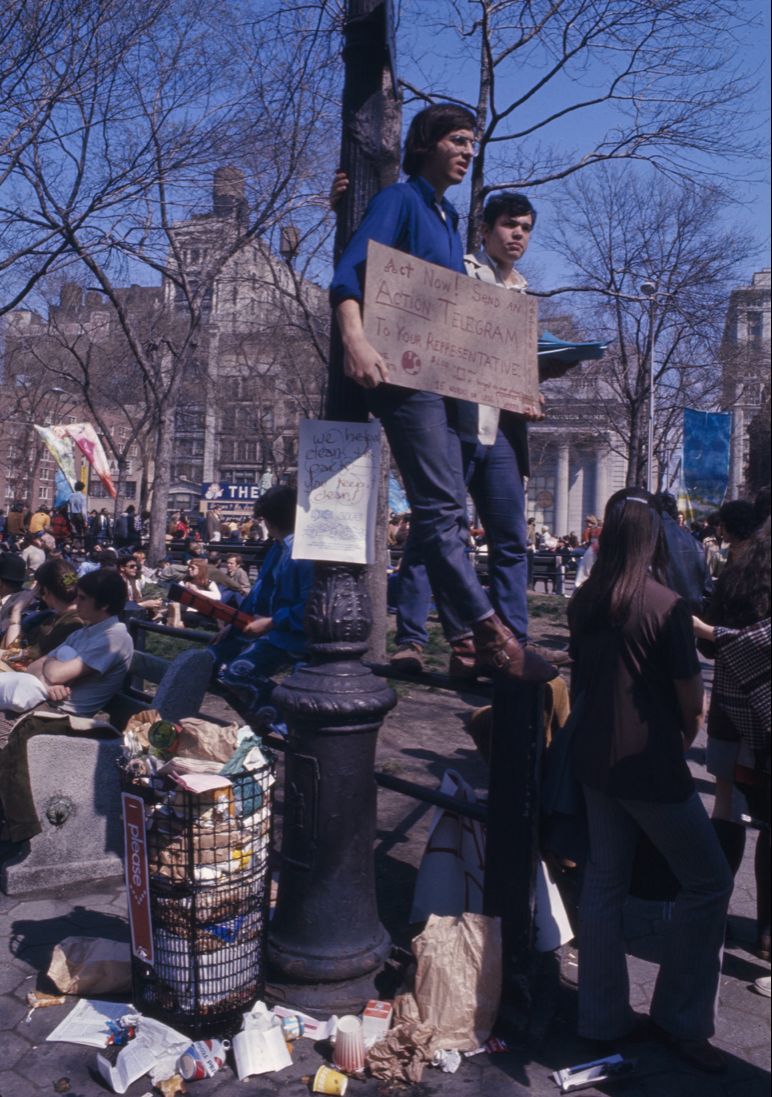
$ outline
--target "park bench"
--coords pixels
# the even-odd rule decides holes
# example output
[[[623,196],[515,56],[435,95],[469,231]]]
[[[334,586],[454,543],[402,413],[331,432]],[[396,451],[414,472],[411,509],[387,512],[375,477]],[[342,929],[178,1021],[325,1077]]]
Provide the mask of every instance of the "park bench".
[[[566,582],[575,577],[578,565],[577,558],[569,554],[551,553],[544,553],[536,552],[534,556],[533,567],[532,588],[536,590],[536,585],[539,581],[544,584],[545,593],[549,592],[548,584],[552,583],[552,591],[556,594],[563,594]]]
[[[252,567],[259,571],[272,544],[268,542],[242,543],[227,541],[203,543],[203,551],[205,556],[212,552],[217,552],[223,560],[230,554],[236,554],[241,556],[244,568],[249,575]],[[182,563],[186,549],[184,541],[174,541],[167,545],[168,554],[174,563]]]

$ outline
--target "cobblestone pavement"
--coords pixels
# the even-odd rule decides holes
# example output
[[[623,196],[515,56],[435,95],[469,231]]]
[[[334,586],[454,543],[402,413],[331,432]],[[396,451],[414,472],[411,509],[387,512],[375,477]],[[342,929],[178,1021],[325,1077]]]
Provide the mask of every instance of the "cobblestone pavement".
[[[0,1097],[49,1097],[58,1079],[69,1078],[71,1097],[98,1097],[107,1091],[96,1070],[94,1048],[44,1042],[74,1003],[37,1011],[27,1024],[25,998],[30,989],[51,990],[44,977],[54,944],[67,936],[82,934],[127,940],[126,906],[121,880],[58,889],[25,897],[0,897]],[[749,831],[744,861],[739,871],[730,910],[731,935],[724,958],[716,1044],[729,1054],[730,1072],[716,1079],[691,1069],[656,1040],[622,1041],[615,1050],[638,1060],[636,1078],[583,1092],[590,1095],[609,1094],[619,1097],[767,1097],[770,1088],[769,1037],[770,1002],[753,991],[753,981],[770,969],[748,951],[755,936],[754,832]],[[351,1097],[402,1093],[411,1097],[541,1097],[558,1093],[550,1075],[553,1070],[597,1058],[597,1049],[575,1036],[577,953],[568,946],[564,951],[553,1022],[545,1041],[537,1048],[514,1047],[505,1053],[466,1059],[455,1076],[427,1069],[420,1084],[412,1087],[389,1087],[374,1080],[349,1083]],[[457,770],[476,788],[485,788],[485,771],[464,729],[463,720],[472,707],[458,696],[411,689],[385,724],[379,746],[379,766],[388,761],[405,778],[437,785],[447,765]],[[376,861],[382,918],[396,939],[405,942],[413,884],[433,810],[381,789]],[[255,1077],[241,1084],[228,1066],[212,1079],[188,1083],[189,1094],[222,1097],[308,1094],[308,1079],[322,1062],[323,1047],[304,1040],[295,1045],[292,1066],[278,1074]],[[658,954],[667,925],[664,905],[630,900],[626,914],[632,1005],[645,1014],[653,988]],[[689,760],[703,798],[709,803],[712,783],[704,770],[704,735],[691,750]],[[144,1097],[152,1088],[146,1076],[128,1089],[128,1097]]]

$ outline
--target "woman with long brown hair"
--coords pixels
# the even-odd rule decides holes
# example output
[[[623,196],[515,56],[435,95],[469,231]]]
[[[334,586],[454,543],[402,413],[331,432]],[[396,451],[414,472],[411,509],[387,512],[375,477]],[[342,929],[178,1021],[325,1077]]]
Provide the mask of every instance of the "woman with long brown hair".
[[[579,909],[579,1032],[590,1040],[622,1039],[634,1026],[621,921],[639,835],[642,830],[666,859],[682,888],[676,899],[650,1010],[651,1017],[664,1037],[687,1062],[712,1074],[726,1071],[726,1060],[708,1041],[714,1029],[726,913],[733,885],[732,875],[683,757],[704,721],[704,694],[689,611],[683,599],[665,586],[667,551],[661,520],[652,496],[641,488],[627,488],[613,495],[607,505],[597,560],[590,575],[568,606],[575,691],[585,695],[572,740],[572,773],[583,785],[589,827],[590,849]]]

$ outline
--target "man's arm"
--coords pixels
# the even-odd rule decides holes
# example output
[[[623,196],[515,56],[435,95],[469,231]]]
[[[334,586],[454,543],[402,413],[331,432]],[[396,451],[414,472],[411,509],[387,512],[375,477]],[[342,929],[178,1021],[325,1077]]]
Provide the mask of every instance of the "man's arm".
[[[365,337],[359,302],[352,297],[343,301],[337,306],[336,314],[344,348],[344,373],[365,388],[375,388],[379,383],[388,381],[388,368],[383,359]]]
[[[97,672],[78,657],[65,661],[60,661],[53,656],[43,656],[27,667],[27,672],[35,676],[46,685],[64,685],[93,676]]]

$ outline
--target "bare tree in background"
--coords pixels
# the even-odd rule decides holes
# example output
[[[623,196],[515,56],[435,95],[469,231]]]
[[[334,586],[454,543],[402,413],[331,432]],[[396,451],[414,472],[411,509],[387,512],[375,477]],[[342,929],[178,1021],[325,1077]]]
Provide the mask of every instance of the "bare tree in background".
[[[565,304],[591,339],[608,339],[612,342],[603,360],[587,363],[557,383],[547,383],[544,392],[584,410],[588,433],[616,438],[628,463],[627,486],[645,483],[649,376],[653,333],[656,338],[655,371],[656,392],[655,456],[659,464],[660,488],[680,440],[683,407],[717,408],[721,392],[720,348],[730,288],[754,253],[755,245],[749,233],[719,228],[727,204],[719,193],[706,189],[676,187],[661,178],[608,167],[576,178],[560,201],[548,243],[564,257],[585,293],[569,295]],[[641,284],[652,281],[658,290],[651,301],[640,293]]]
[[[219,304],[212,296],[218,280],[258,239],[270,237],[286,219],[302,223],[307,208],[318,218],[320,183],[329,179],[335,158],[326,138],[334,101],[331,82],[337,62],[324,9],[274,12],[271,22],[235,22],[232,5],[179,0],[160,16],[105,79],[90,79],[72,90],[66,106],[58,108],[18,159],[12,179],[24,202],[9,202],[7,190],[0,200],[0,219],[19,218],[28,231],[47,232],[61,241],[86,270],[90,289],[100,291],[110,304],[139,371],[158,426],[151,528],[151,558],[163,556],[176,410],[185,386],[195,385],[207,342],[213,338]],[[122,299],[119,285],[128,273],[144,268],[145,278],[163,281],[166,316],[155,340],[147,340]],[[207,236],[204,247],[185,246],[193,225]],[[214,186],[215,209],[211,205],[211,176],[221,164],[232,165]]]
[[[11,210],[15,197],[21,206],[25,190],[14,187],[14,175],[23,157],[45,154],[47,140],[56,140],[56,118],[90,86],[111,77],[136,42],[169,6],[167,0],[0,0],[0,187]],[[66,242],[52,225],[7,216],[0,225],[0,316],[15,308],[46,274],[73,261]]]
[[[745,71],[740,32],[760,26],[759,17],[747,15],[741,5],[700,0],[483,0],[422,1],[402,11],[399,43],[412,58],[410,66],[400,59],[401,86],[421,100],[458,100],[459,82],[476,84],[476,98],[464,103],[476,117],[481,150],[472,167],[468,250],[477,251],[484,200],[491,190],[531,188],[564,179],[587,166],[609,160],[644,160],[687,182],[699,175],[714,177],[739,159],[746,174],[749,158],[760,157],[761,149],[742,104],[754,81]],[[431,51],[424,48],[429,34],[433,38]],[[575,131],[560,127],[573,122]]]

